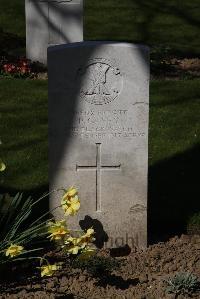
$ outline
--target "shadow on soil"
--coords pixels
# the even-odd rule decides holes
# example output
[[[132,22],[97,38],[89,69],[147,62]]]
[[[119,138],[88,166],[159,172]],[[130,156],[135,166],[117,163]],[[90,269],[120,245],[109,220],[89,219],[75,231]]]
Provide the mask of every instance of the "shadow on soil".
[[[198,144],[192,148],[192,149],[156,164],[150,167],[149,172],[148,208],[148,227],[149,243],[151,244],[160,241],[164,241],[168,238],[177,234],[181,234],[186,232],[186,228],[188,217],[194,213],[200,210],[200,204],[199,197],[200,199],[199,176],[200,154],[200,145]]]
[[[105,276],[100,278],[96,284],[98,286],[100,286],[106,288],[108,285],[116,287],[118,289],[124,290],[129,288],[130,286],[134,286],[139,283],[139,281],[136,277],[136,279],[129,279],[125,280],[120,276],[118,276],[111,274]]]

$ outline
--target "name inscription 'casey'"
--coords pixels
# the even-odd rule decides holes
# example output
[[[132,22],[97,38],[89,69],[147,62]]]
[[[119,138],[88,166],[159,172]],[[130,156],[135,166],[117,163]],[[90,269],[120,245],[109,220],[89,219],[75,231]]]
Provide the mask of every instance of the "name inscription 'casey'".
[[[119,110],[106,110],[102,111],[92,110],[85,110],[79,111],[75,113],[75,119],[73,127],[68,128],[72,136],[79,136],[82,138],[96,138],[100,139],[105,138],[130,138],[143,137],[145,136],[145,132],[137,129],[137,125],[135,128],[133,127],[134,121],[130,115],[129,116],[128,110]]]

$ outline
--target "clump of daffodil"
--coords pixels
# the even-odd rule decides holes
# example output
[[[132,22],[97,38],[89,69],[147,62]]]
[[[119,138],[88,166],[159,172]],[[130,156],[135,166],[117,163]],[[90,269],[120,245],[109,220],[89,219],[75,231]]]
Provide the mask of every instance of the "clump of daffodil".
[[[5,254],[7,256],[14,257],[20,255],[23,251],[24,247],[16,244],[12,244],[6,249]]]
[[[87,250],[89,253],[89,244],[96,239],[93,237],[94,233],[94,231],[91,227],[90,229],[88,229],[86,233],[81,236],[77,237],[71,237],[71,236],[64,242],[65,246],[64,246],[68,253],[71,254],[76,255],[85,251],[85,254]],[[92,249],[91,250],[92,252]]]
[[[61,204],[64,211],[65,215],[72,215],[72,216],[76,214],[80,208],[80,201],[78,196],[78,192],[77,189],[72,186],[72,187],[68,188],[70,189],[65,190],[64,194],[61,201]]]
[[[0,172],[3,172],[6,168],[6,166],[4,162],[0,159]]]
[[[41,277],[46,276],[52,276],[55,272],[56,271],[61,269],[61,266],[57,264],[46,264],[48,265],[44,265],[40,267],[41,273]]]
[[[67,229],[65,220],[63,220],[59,221],[51,222],[51,221],[47,224],[48,228],[48,233],[50,233],[50,235],[48,236],[50,239],[51,240],[59,240],[63,239],[66,235],[68,235],[70,231]]]

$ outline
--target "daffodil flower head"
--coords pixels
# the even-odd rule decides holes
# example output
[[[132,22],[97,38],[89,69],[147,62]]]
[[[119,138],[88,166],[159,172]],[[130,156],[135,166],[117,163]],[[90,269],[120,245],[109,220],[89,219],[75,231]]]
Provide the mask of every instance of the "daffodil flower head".
[[[49,228],[50,229],[54,230],[54,229],[62,227],[66,226],[65,225],[65,220],[62,220],[58,221],[49,221],[47,224],[47,225]]]
[[[69,236],[71,237],[67,238],[67,240],[65,242],[66,245],[70,245],[68,244],[73,245],[79,245],[81,242],[81,238],[79,237],[76,238],[76,237]]]
[[[64,211],[65,215],[76,215],[76,214],[80,208],[80,201],[77,195],[76,196],[70,199],[70,201],[68,201],[63,204],[62,203],[62,207]]]
[[[0,172],[3,172],[6,168],[6,166],[4,162],[0,159]]]
[[[49,237],[51,241],[54,240],[60,240],[64,238],[69,232],[69,231],[63,228],[58,228],[58,229],[51,233],[48,237],[48,239]]]
[[[70,254],[76,255],[77,254],[83,249],[83,247],[81,243],[81,238],[70,237],[65,241],[65,245],[67,245],[67,252]]]
[[[89,237],[93,236],[94,234],[95,233],[93,228],[89,228],[89,230],[88,228],[85,235]]]
[[[22,252],[24,248],[25,247],[16,244],[12,244],[6,249],[5,254],[7,256],[14,257],[20,255]]]
[[[61,266],[56,264],[48,264],[40,267],[41,271],[41,277],[46,276],[51,276],[55,273],[54,272],[61,269]]]
[[[81,249],[81,247],[77,246],[72,246],[68,249],[68,253],[75,255],[77,255]]]
[[[51,240],[60,240],[68,234],[69,234],[70,231],[67,229],[65,220],[61,220],[61,221],[50,222],[46,225],[48,225],[48,232],[51,234],[47,237]]]
[[[89,228],[89,230],[88,228],[85,234],[81,236],[81,241],[83,245],[84,243],[84,246],[86,246],[90,243],[94,241],[95,241],[94,234],[95,233],[93,228]]]
[[[71,187],[67,189],[64,193],[63,198],[62,196],[62,201],[67,201],[74,197],[78,195],[78,192],[76,188],[72,186]]]

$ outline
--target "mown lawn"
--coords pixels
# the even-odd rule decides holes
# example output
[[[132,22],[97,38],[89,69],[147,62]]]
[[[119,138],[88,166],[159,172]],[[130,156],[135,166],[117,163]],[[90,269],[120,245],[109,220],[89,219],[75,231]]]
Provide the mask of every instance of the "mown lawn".
[[[200,142],[200,123],[199,119],[200,111],[200,79],[195,80],[169,81],[155,81],[151,82],[150,91],[150,138],[149,145],[150,149],[149,156],[149,164],[151,166],[160,161],[172,157],[178,153],[183,153],[196,145]]]
[[[126,40],[143,43],[152,46],[162,45],[172,48],[173,52],[180,55],[200,55],[200,42],[198,37],[200,32],[200,2],[197,0],[192,1],[188,0],[173,0],[169,1],[155,0],[150,1],[148,0],[108,0],[104,1],[86,0],[85,9],[85,39],[97,39]]]
[[[1,187],[12,190],[29,190],[38,189],[48,185],[48,147],[47,92],[47,81],[14,79],[10,80],[3,78],[0,82],[1,95],[0,93],[0,106],[1,116],[0,128],[2,145],[0,149],[2,158],[4,159],[7,165],[7,169],[3,176],[3,181],[1,181]],[[200,106],[200,80],[193,80],[189,81],[152,81],[150,88],[150,125],[149,148],[149,165],[150,167],[164,160],[179,154],[183,153],[198,144],[200,140],[200,128],[199,124]]]
[[[47,123],[47,82],[36,80],[8,79],[2,79],[0,82],[0,87],[1,91],[0,96],[0,118],[1,116],[0,129],[1,135],[0,137],[2,144],[0,148],[2,158],[6,161],[7,168],[3,175],[3,182],[1,182],[2,187],[4,187],[9,190],[28,190],[41,187],[48,184],[48,172]]]

